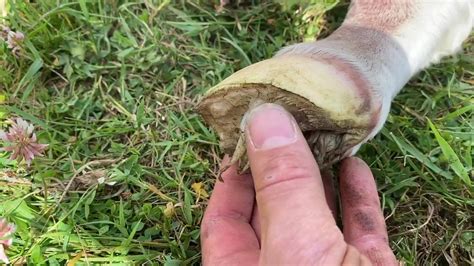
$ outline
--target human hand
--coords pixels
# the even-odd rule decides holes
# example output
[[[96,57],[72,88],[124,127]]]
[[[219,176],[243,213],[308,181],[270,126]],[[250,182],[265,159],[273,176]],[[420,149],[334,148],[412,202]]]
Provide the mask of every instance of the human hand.
[[[273,104],[264,104],[251,112],[246,123],[247,148],[252,174],[239,175],[234,165],[222,175],[224,182],[217,182],[202,222],[201,235],[203,263],[207,265],[280,265],[284,264],[301,265],[398,265],[394,255],[388,244],[388,238],[383,215],[380,206],[374,179],[368,166],[358,158],[348,158],[342,162],[340,174],[340,190],[342,202],[343,232],[337,226],[330,207],[335,206],[332,186],[328,183],[332,178],[322,178],[319,169],[307,144],[293,117],[282,108]]]

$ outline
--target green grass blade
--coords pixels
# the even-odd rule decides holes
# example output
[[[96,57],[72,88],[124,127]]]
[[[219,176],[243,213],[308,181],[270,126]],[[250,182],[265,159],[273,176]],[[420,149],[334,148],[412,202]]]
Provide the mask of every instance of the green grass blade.
[[[474,111],[474,104],[466,106],[465,106],[457,110],[450,113],[444,117],[442,119],[445,121],[449,121],[457,118],[463,114],[469,112]]]
[[[450,166],[456,174],[463,182],[469,186],[471,186],[471,181],[466,170],[455,152],[446,140],[442,137],[437,129],[433,123],[428,119],[429,126],[434,134],[437,141],[443,153],[447,158]]]
[[[222,37],[222,39],[231,45],[241,54],[245,61],[246,65],[248,65],[252,64],[251,60],[250,59],[246,53],[243,50],[235,41],[225,37]]]
[[[89,13],[86,2],[85,0],[78,0],[80,7],[87,21],[89,18]]]
[[[422,163],[430,169],[436,173],[441,175],[447,179],[452,179],[452,175],[450,173],[443,170],[433,163],[426,155],[421,152],[411,144],[397,137],[392,133],[390,131],[389,135],[396,143],[404,154],[408,153],[409,154]]]
[[[20,81],[16,90],[13,94],[12,96],[15,97],[22,88],[27,84],[33,83],[37,79],[36,76],[39,75],[39,71],[42,67],[43,66],[43,62],[41,58],[36,58],[28,69],[27,71]],[[21,100],[23,102],[25,101],[31,92],[33,88],[33,86],[29,86],[27,90],[23,93]]]

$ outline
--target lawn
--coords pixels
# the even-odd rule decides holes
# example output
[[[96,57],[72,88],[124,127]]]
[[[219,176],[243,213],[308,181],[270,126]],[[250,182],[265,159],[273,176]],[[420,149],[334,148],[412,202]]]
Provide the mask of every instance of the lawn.
[[[100,264],[131,265],[184,265],[200,263],[199,224],[214,184],[221,154],[216,136],[193,109],[203,92],[242,67],[272,56],[282,46],[304,40],[324,37],[341,23],[348,6],[347,1],[311,0],[316,4],[290,7],[267,1],[248,1],[216,11],[217,1],[180,1],[162,0],[126,1],[10,0],[4,18],[0,23],[25,34],[17,53],[13,53],[5,42],[0,41],[0,128],[7,129],[9,118],[21,117],[34,125],[40,143],[49,144],[44,157],[36,158],[30,166],[10,160],[8,152],[0,152],[0,216],[17,225],[13,244],[7,253],[13,263],[37,265],[77,265]],[[472,164],[474,152],[474,35],[457,55],[447,58],[414,77],[394,102],[390,116],[382,132],[359,152],[359,156],[369,163],[376,177],[390,237],[390,243],[398,258],[410,265],[469,265],[474,260],[474,189],[470,182],[474,175]]]

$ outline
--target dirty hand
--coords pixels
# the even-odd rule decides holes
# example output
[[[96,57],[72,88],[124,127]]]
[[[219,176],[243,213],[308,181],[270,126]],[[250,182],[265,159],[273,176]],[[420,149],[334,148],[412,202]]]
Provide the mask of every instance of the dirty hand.
[[[388,244],[387,233],[374,180],[369,168],[361,159],[350,158],[343,161],[340,173],[340,189],[342,201],[343,233],[337,226],[330,207],[335,205],[333,192],[323,179],[311,152],[293,117],[282,108],[273,104],[265,104],[253,110],[247,118],[246,126],[247,146],[252,175],[238,175],[234,165],[223,174],[223,182],[217,182],[202,223],[201,235],[203,263],[207,265],[283,265],[398,265],[394,255]]]

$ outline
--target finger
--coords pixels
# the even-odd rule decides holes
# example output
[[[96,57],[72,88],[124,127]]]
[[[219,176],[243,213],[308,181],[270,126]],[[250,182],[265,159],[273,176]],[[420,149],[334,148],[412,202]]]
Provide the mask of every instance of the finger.
[[[246,118],[245,122],[246,128],[247,150],[256,192],[256,198],[258,206],[262,237],[262,246],[282,244],[272,250],[287,249],[289,243],[302,242],[296,246],[326,248],[326,237],[335,233],[339,232],[325,198],[323,184],[318,167],[302,133],[299,129],[293,117],[280,106],[273,104],[263,104],[253,110]],[[279,238],[269,241],[269,237]],[[296,220],[298,225],[294,226]],[[315,248],[314,252],[319,252]]]
[[[261,231],[259,214],[258,210],[258,206],[255,201],[251,222],[252,228],[253,228],[256,234],[256,236],[260,243],[261,237]]]
[[[356,266],[354,265],[361,266],[371,266],[372,264],[368,258],[362,254],[354,247],[348,244],[347,249],[343,261],[341,264],[343,266]]]
[[[344,160],[341,166],[340,179],[340,189],[342,202],[344,234],[345,239],[347,243],[354,246],[363,254],[375,265],[398,265],[394,255],[389,246],[388,237],[383,214],[380,205],[375,182],[372,174],[368,166],[360,158],[352,157]]]
[[[201,228],[201,238],[203,258],[204,265],[217,265],[232,264],[238,261],[247,264],[253,264],[258,261],[259,248],[259,244],[254,231],[250,224],[254,201],[254,191],[252,179],[249,175],[238,175],[237,170],[235,166],[231,166],[227,171],[222,174],[223,182],[217,181],[208,206],[205,212]]]
[[[334,182],[334,176],[332,172],[328,170],[326,170],[321,172],[322,179],[325,193],[326,200],[334,218],[335,220],[337,216],[337,215],[336,194]]]
[[[365,256],[364,254],[361,254],[361,266],[371,266],[373,265],[370,259]]]

